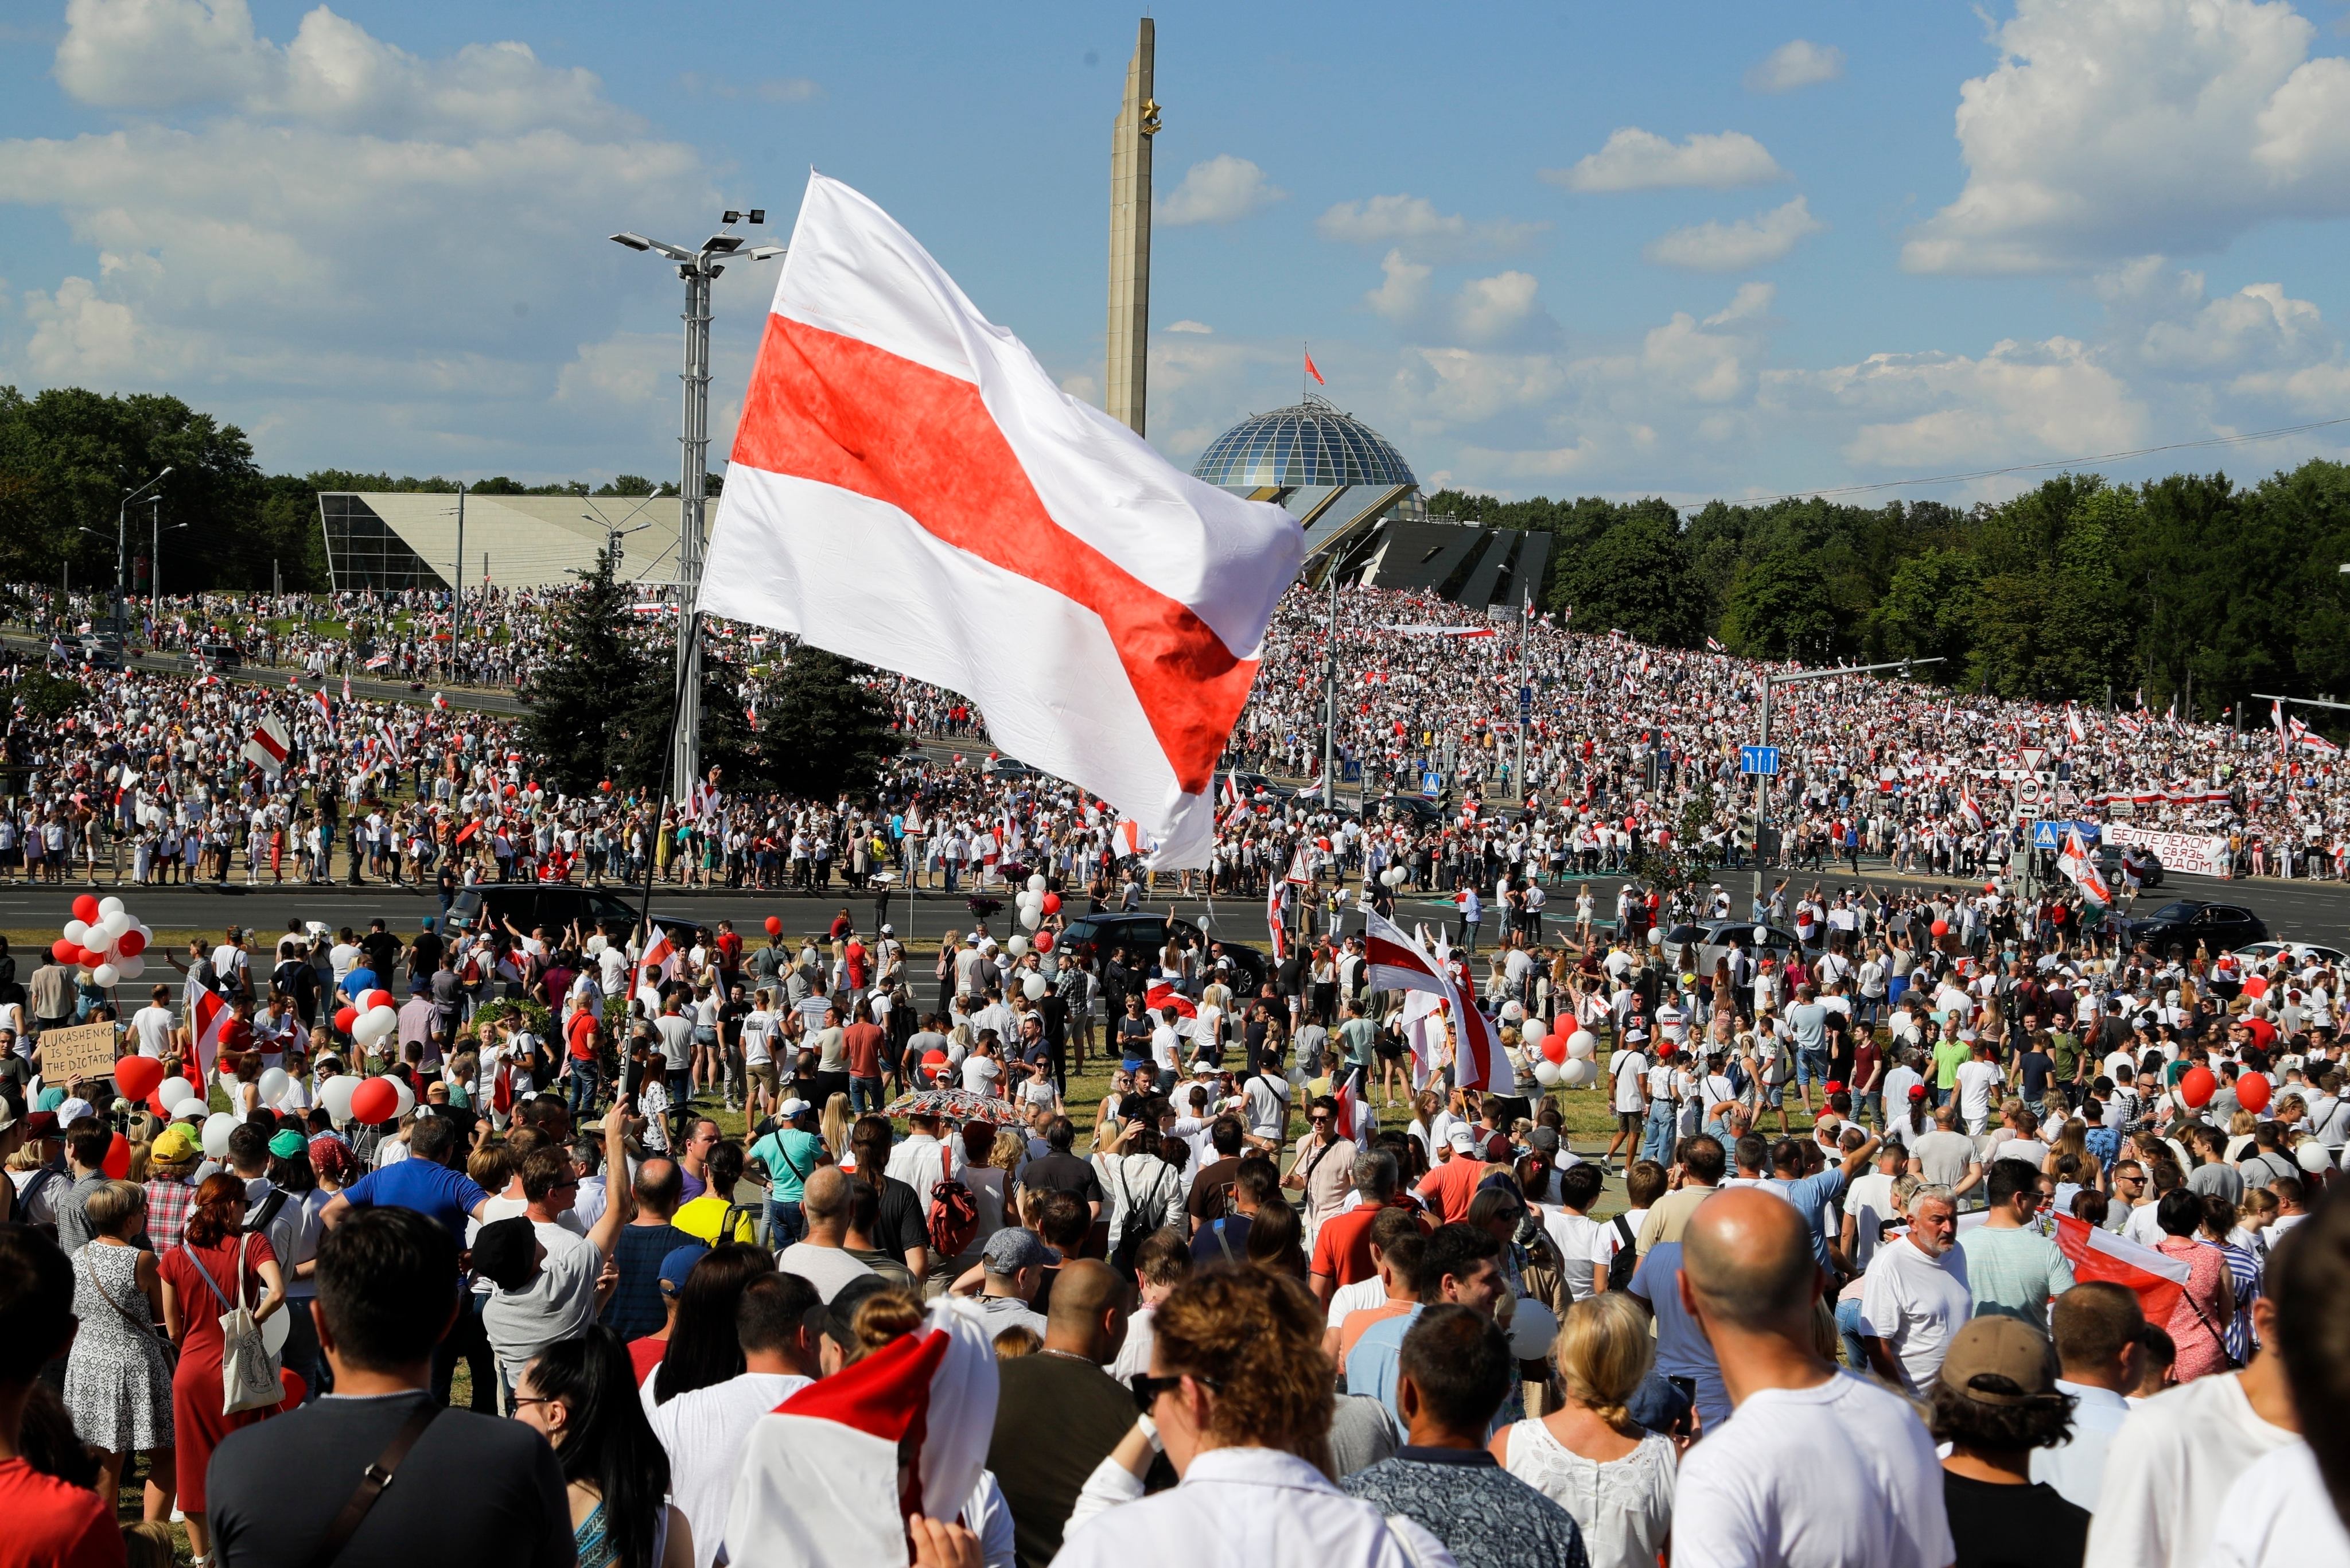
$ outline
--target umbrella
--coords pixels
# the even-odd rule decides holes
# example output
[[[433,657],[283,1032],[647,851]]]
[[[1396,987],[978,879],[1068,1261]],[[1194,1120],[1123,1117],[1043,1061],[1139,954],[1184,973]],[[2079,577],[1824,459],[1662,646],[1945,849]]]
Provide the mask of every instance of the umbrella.
[[[918,1114],[956,1121],[979,1121],[993,1125],[1006,1125],[1012,1120],[1012,1106],[1003,1100],[961,1089],[950,1088],[911,1092],[885,1107],[885,1114],[894,1117]]]

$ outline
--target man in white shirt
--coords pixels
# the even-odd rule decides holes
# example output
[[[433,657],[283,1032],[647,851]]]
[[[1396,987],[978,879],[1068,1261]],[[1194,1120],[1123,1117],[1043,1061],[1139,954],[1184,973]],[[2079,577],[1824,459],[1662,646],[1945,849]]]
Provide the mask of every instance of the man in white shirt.
[[[1620,1145],[1627,1149],[1627,1164],[1640,1151],[1647,1099],[1645,1081],[1649,1061],[1639,1045],[1645,1043],[1645,1033],[1637,1029],[1627,1031],[1623,1042],[1611,1054],[1608,1066],[1612,1106],[1617,1127],[1601,1160],[1603,1168],[1614,1161]]]
[[[2077,1284],[2057,1298],[2051,1310],[2052,1332],[2061,1367],[2056,1387],[2075,1400],[2072,1430],[2066,1441],[2032,1451],[2030,1465],[2031,1480],[2049,1484],[2074,1503],[2094,1513],[2098,1507],[2108,1449],[2132,1407],[2126,1395],[2137,1385],[2142,1365],[2143,1311],[2134,1292],[2110,1282],[2094,1281]]]
[[[1684,1233],[1679,1294],[1713,1347],[1735,1416],[1690,1449],[1679,1469],[1674,1502],[1674,1559],[1717,1568],[1759,1568],[1785,1563],[1868,1563],[1873,1568],[1947,1568],[1955,1557],[1932,1439],[1907,1402],[1819,1356],[1813,1330],[1821,1279],[1804,1220],[1791,1206],[1760,1190],[1732,1190],[1710,1199],[1691,1214]]]
[[[746,1371],[721,1383],[687,1392],[649,1410],[650,1419],[670,1459],[673,1499],[691,1526],[694,1568],[709,1568],[719,1555],[743,1444],[754,1425],[818,1375],[817,1348],[804,1320],[819,1303],[815,1286],[796,1273],[769,1272],[754,1276],[743,1291],[734,1318]]]
[[[1858,1329],[1873,1371],[1897,1388],[1920,1399],[1929,1396],[1951,1336],[1972,1316],[1972,1301],[1964,1252],[1956,1247],[1956,1199],[1946,1187],[1921,1188],[1911,1199],[1909,1232],[1878,1249],[1865,1277]]]
[[[805,1182],[802,1208],[806,1231],[803,1240],[785,1249],[776,1258],[777,1270],[806,1279],[827,1303],[850,1281],[875,1272],[866,1263],[844,1251],[853,1200],[848,1183],[852,1179],[833,1166],[823,1166],[809,1174]]]
[[[170,989],[160,985],[152,989],[150,1004],[133,1014],[130,1022],[130,1032],[136,1042],[136,1054],[159,1059],[171,1054],[174,1030],[173,1016],[169,1005]]]
[[[1601,1251],[1601,1231],[1612,1228],[1607,1223],[1591,1219],[1587,1212],[1604,1190],[1605,1179],[1596,1166],[1580,1163],[1559,1173],[1560,1204],[1540,1206],[1540,1222],[1560,1254],[1562,1274],[1572,1300],[1580,1301],[1594,1293],[1595,1257]]]
[[[1997,1047],[1986,1039],[1976,1043],[1971,1058],[1956,1068],[1955,1080],[1960,1112],[1970,1137],[1981,1138],[1988,1126],[1995,1096],[2004,1084],[2003,1071],[1992,1058]]]
[[[1898,1218],[1893,1197],[1894,1185],[1907,1161],[1905,1152],[1898,1142],[1887,1141],[1877,1151],[1876,1169],[1854,1179],[1844,1197],[1841,1249],[1852,1270],[1866,1273],[1878,1249],[1885,1223]]]

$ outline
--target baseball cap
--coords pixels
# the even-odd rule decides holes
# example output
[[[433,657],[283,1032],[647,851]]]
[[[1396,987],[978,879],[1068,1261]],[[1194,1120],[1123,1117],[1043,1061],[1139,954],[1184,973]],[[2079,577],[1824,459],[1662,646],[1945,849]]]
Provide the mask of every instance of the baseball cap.
[[[165,1127],[154,1141],[151,1151],[154,1160],[165,1164],[177,1164],[195,1158],[201,1152],[201,1142],[192,1129],[182,1124],[175,1123]]]
[[[889,923],[883,923],[879,929],[879,933],[886,936],[894,935],[894,926]]]
[[[2012,1407],[2054,1393],[2057,1369],[2051,1340],[2032,1324],[2008,1316],[1984,1316],[1969,1321],[1952,1339],[1939,1374],[1944,1386],[1975,1403]],[[1987,1379],[2002,1379],[2014,1392],[1980,1386]]]
[[[821,1303],[806,1310],[802,1322],[811,1334],[827,1335],[845,1349],[854,1348],[856,1341],[853,1325],[855,1309],[867,1296],[891,1288],[889,1282],[870,1272],[854,1277],[842,1285],[828,1303]]]
[[[675,1295],[680,1292],[697,1262],[711,1251],[708,1247],[697,1241],[674,1248],[663,1255],[658,1270],[659,1286],[664,1295]]]
[[[302,1155],[306,1152],[307,1145],[303,1134],[290,1127],[279,1129],[271,1138],[268,1145],[271,1155],[284,1158],[292,1158]]]
[[[1474,1138],[1466,1126],[1455,1126],[1451,1129],[1448,1139],[1450,1145],[1456,1152],[1469,1152],[1475,1147]]]
[[[1545,1154],[1555,1154],[1558,1151],[1561,1140],[1557,1129],[1548,1127],[1537,1127],[1531,1131],[1528,1137],[1529,1146],[1536,1151]]]
[[[1913,1101],[1924,1100],[1927,1096],[1927,1090],[1923,1084],[1910,1085],[1908,1094],[1908,1098]]]
[[[69,1128],[75,1121],[96,1116],[96,1108],[92,1102],[78,1096],[66,1099],[55,1107],[60,1125]]]
[[[795,1097],[784,1101],[779,1109],[778,1115],[785,1120],[789,1120],[807,1112],[813,1108],[808,1101]]]
[[[1061,1261],[1061,1252],[1045,1243],[1035,1232],[1016,1228],[997,1231],[988,1241],[983,1252],[985,1271],[989,1273],[1003,1276],[1013,1275],[1024,1269],[1037,1267]]]

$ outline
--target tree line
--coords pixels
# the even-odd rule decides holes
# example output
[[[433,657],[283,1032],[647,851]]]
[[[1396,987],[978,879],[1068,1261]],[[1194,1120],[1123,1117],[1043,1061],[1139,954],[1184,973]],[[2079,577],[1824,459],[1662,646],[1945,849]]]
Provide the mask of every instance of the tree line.
[[[2006,502],[1960,509],[1930,501],[1862,506],[1808,497],[1754,505],[1716,502],[1685,514],[1660,499],[1513,501],[1448,489],[1429,498],[1430,512],[1560,536],[1540,600],[1586,633],[1619,628],[1648,642],[1696,649],[1711,635],[1736,654],[1820,663],[1939,656],[1947,662],[1918,671],[1922,679],[2017,699],[2135,701],[2215,719],[2255,691],[2326,697],[2350,690],[2350,580],[2336,572],[2350,557],[2350,466],[2314,460],[2245,487],[2215,472],[2119,485],[2095,474],[2063,474]]]

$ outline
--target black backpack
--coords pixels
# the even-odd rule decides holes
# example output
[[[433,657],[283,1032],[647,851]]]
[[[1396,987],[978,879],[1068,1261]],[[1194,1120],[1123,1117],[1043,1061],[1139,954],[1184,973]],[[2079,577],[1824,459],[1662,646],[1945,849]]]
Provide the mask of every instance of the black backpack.
[[[1618,1238],[1618,1248],[1610,1260],[1607,1271],[1607,1286],[1610,1291],[1627,1291],[1638,1264],[1635,1236],[1626,1218],[1619,1214],[1612,1220]]]

